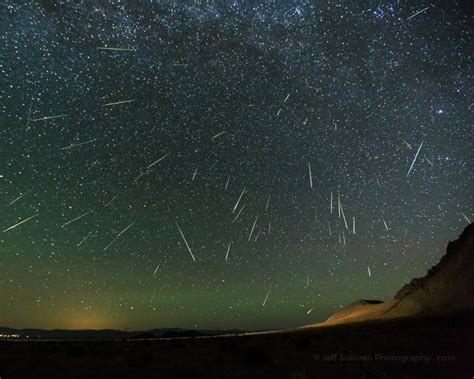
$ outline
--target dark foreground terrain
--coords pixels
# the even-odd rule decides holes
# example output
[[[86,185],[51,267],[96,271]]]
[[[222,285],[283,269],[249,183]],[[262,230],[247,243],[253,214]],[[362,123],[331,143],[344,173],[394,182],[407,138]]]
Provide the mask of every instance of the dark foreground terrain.
[[[265,334],[177,339],[95,341],[0,341],[0,375],[2,379],[15,378],[84,378],[88,377],[141,378],[151,377],[170,378],[178,377],[197,378],[407,378],[474,378],[474,319],[471,311],[460,314],[434,317],[365,322],[356,324],[337,325],[331,327],[302,329]]]

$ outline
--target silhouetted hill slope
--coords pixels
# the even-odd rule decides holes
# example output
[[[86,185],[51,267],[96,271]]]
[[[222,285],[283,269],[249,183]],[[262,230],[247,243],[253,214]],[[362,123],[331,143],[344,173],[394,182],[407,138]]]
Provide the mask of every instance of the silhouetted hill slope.
[[[474,296],[472,296],[474,291],[474,222],[465,228],[459,239],[449,242],[447,248],[446,253],[436,265],[429,269],[427,275],[421,278],[416,278],[401,288],[395,295],[395,300],[401,301],[415,297],[425,304],[427,308],[440,311],[449,310],[454,310],[474,307]]]
[[[441,259],[438,264],[429,269],[427,275],[421,278],[416,278],[412,280],[398,291],[392,300],[386,302],[363,300],[356,301],[344,307],[329,318],[326,322],[312,325],[327,325],[378,319],[388,319],[412,316],[434,315],[469,310],[474,310],[474,223],[470,223],[464,230],[458,239],[448,243],[446,254]]]

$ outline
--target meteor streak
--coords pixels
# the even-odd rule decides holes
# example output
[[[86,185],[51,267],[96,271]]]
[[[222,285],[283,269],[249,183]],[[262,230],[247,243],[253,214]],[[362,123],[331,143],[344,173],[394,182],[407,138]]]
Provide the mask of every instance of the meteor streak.
[[[388,231],[389,229],[387,224],[383,216],[382,215],[382,219],[386,230]]]
[[[8,204],[9,206],[14,204],[19,200],[25,196],[29,191],[26,191],[26,192],[22,194],[13,200]]]
[[[33,219],[38,216],[40,215],[38,214],[36,214],[26,219],[21,221],[16,224],[11,226],[4,230],[2,231],[5,232],[6,232],[13,229],[22,224],[27,222],[28,221]]]
[[[134,222],[133,222],[130,224],[118,234],[117,235],[104,249],[103,251],[105,251],[116,242],[121,235],[126,232],[129,228],[133,226]]]
[[[266,306],[265,305],[268,299],[269,295],[271,291],[270,288],[267,293],[263,303],[262,306]]]
[[[126,104],[131,103],[136,101],[136,99],[131,99],[129,100],[125,100],[116,102],[108,103],[103,105],[104,107],[107,106],[111,106],[115,105]]]
[[[266,213],[268,209],[271,196],[270,194],[267,199],[265,210]]]
[[[81,146],[87,144],[92,143],[96,141],[100,140],[100,138],[95,138],[97,139],[92,139],[87,141],[75,144],[71,144],[71,145],[60,148],[60,150],[67,150],[72,148]]]
[[[32,102],[31,100],[28,114],[27,122],[25,130],[25,137],[27,132],[28,132],[31,119],[32,106]]]
[[[162,160],[167,157],[168,154],[166,154],[164,155],[157,160],[152,163],[146,167],[148,168],[146,169],[149,169],[158,163]]]
[[[245,190],[245,186],[241,193],[237,201],[237,202],[234,207],[232,213],[234,213],[237,208],[242,197],[246,189]]]
[[[421,10],[410,16],[406,19],[407,21],[424,12],[430,8],[432,6],[429,6]]]
[[[225,261],[228,261],[228,258],[231,245],[231,242],[229,242],[228,247],[226,252]]]
[[[471,223],[470,219],[464,214],[466,213],[462,213],[463,217],[467,220],[468,223]]]
[[[136,51],[136,49],[128,48],[124,48],[106,47],[97,47],[98,50],[102,50],[117,51]]]
[[[227,132],[225,131],[223,131],[211,137],[211,140],[213,140],[221,136]]]
[[[194,262],[195,261],[196,261],[191,249],[189,246],[187,241],[178,223],[176,221],[176,224],[183,240],[184,241],[187,248]]]
[[[413,160],[408,172],[406,176],[408,177],[410,173],[411,172],[416,160],[421,149],[423,145],[424,141],[422,141],[419,147]]]
[[[342,203],[340,206],[341,214],[342,214],[345,226],[346,229],[349,230],[348,227],[347,221],[343,210]]]
[[[250,241],[256,225],[258,218],[258,216],[256,216],[255,220],[251,229],[249,236],[248,241]]]
[[[243,205],[239,212],[237,214],[233,221],[233,222],[237,221],[238,218],[245,207],[245,205]]]
[[[89,232],[77,245],[78,247],[82,245],[88,238],[90,236],[91,232]]]
[[[80,219],[93,212],[93,210],[90,210],[76,217],[69,221],[68,221],[61,226],[62,227],[64,227]]]
[[[32,119],[30,120],[34,122],[50,120],[64,118],[68,116],[66,114],[62,114],[60,115],[48,116],[40,118]]]

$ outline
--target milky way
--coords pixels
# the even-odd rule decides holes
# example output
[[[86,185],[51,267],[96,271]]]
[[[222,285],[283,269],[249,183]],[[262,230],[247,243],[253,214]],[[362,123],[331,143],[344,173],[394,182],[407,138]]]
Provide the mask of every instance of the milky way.
[[[470,19],[466,2],[380,1],[374,3],[319,1],[215,2],[161,1],[100,2],[11,0],[1,4],[0,250],[0,325],[21,327],[114,328],[143,329],[166,326],[251,329],[296,326],[320,321],[343,305],[359,298],[387,299],[410,278],[422,275],[443,255],[447,241],[456,238],[473,214],[472,68],[469,55]]]

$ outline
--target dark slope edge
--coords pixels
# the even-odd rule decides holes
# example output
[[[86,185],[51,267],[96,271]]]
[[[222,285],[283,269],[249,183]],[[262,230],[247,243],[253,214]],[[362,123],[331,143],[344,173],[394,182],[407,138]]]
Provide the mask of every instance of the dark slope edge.
[[[423,277],[414,279],[404,286],[397,292],[392,300],[385,302],[381,302],[374,300],[360,300],[347,305],[333,315],[325,322],[317,325],[324,325],[380,319],[390,319],[404,317],[438,315],[469,310],[474,310],[474,223],[470,223],[464,230],[458,239],[448,243],[446,253],[436,265],[429,269],[427,274]]]

